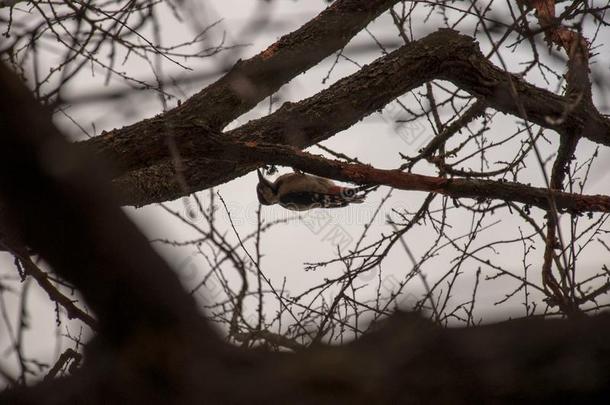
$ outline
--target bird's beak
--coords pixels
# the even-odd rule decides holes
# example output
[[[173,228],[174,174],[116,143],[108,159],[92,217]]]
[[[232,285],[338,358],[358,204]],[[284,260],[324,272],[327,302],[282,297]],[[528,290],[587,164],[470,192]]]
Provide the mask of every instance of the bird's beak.
[[[264,181],[266,180],[259,169],[257,169],[257,173],[258,175],[259,181]]]

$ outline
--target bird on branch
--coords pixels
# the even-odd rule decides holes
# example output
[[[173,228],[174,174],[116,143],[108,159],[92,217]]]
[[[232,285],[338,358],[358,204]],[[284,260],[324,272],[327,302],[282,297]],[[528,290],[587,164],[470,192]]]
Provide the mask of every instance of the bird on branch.
[[[297,171],[279,176],[275,181],[271,182],[264,177],[260,170],[257,170],[259,182],[256,188],[259,202],[264,205],[278,204],[284,208],[295,211],[303,211],[315,208],[333,208],[344,207],[350,204],[359,204],[363,202],[371,186],[351,187],[343,187],[336,184],[331,180]]]

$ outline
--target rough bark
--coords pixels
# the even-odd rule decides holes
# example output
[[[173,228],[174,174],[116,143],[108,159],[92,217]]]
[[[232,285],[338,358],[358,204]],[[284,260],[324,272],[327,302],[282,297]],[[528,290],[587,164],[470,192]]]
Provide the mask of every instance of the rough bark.
[[[610,197],[603,195],[587,195],[563,192],[560,188],[552,189],[535,187],[517,182],[438,177],[407,173],[400,170],[384,170],[361,164],[343,162],[313,155],[294,148],[275,144],[257,144],[253,142],[221,142],[217,144],[208,145],[205,149],[216,154],[222,154],[232,161],[255,165],[259,162],[293,167],[302,171],[343,181],[369,185],[385,185],[398,189],[439,193],[455,198],[467,198],[482,201],[489,199],[517,202],[547,210],[553,205],[557,211],[579,214],[593,212],[610,212]]]
[[[320,142],[353,125],[364,117],[383,108],[390,101],[432,79],[445,79],[476,96],[487,106],[554,130],[565,137],[577,133],[595,142],[610,146],[610,121],[604,117],[590,104],[582,103],[570,109],[569,100],[534,86],[520,78],[503,71],[486,60],[473,39],[450,30],[441,30],[418,41],[413,42],[363,68],[356,73],[339,81],[329,88],[298,103],[286,103],[274,113],[223,134],[229,144],[233,140],[248,142],[281,144],[304,148]],[[176,181],[175,165],[165,144],[149,146],[148,141],[136,147],[123,144],[112,146],[116,135],[104,135],[95,147],[108,136],[108,143],[101,149],[104,156],[112,161],[130,160],[130,156],[135,155],[134,161],[145,155],[139,148],[156,151],[156,155],[140,167],[118,171],[114,181],[123,204],[139,206],[174,199],[187,194],[221,184],[245,174],[259,166],[243,161],[233,160],[224,155],[221,149],[207,149],[213,142],[221,142],[218,131],[197,120],[192,120],[172,129],[181,157],[181,174],[189,188],[185,189]],[[132,133],[133,141],[143,136],[148,139],[149,133]],[[518,99],[512,98],[513,91],[517,93]],[[163,116],[154,119],[164,121]]]
[[[318,64],[322,59],[341,49],[372,20],[399,0],[342,0],[336,2],[299,29],[285,36],[257,55],[245,61],[239,61],[220,79],[175,108],[153,118],[144,120],[117,130],[110,131],[85,142],[93,150],[109,158],[121,172],[139,167],[147,167],[157,160],[168,157],[167,139],[175,136],[179,147],[190,140],[183,138],[185,130],[191,129],[190,135],[201,136],[197,128],[204,127],[214,131],[220,130],[299,74]]]

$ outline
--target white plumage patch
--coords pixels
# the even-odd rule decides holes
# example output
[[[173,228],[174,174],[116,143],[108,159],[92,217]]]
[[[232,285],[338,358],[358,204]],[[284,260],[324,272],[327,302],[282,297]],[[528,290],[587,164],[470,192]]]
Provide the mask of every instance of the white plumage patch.
[[[343,207],[353,203],[363,203],[365,196],[364,194],[357,194],[362,190],[359,188],[338,187],[332,180],[302,173],[289,173],[281,176],[274,182],[270,183],[266,180],[260,179],[270,185],[263,189],[257,188],[259,195],[259,200],[267,204],[279,203],[284,208],[296,211],[302,211],[317,208],[334,208]],[[272,192],[275,195],[265,195]]]

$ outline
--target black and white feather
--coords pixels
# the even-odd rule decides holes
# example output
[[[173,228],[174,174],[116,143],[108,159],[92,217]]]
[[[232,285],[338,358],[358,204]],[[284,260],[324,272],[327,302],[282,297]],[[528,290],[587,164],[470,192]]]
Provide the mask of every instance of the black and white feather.
[[[344,207],[350,204],[364,202],[365,194],[361,192],[369,187],[350,188],[338,186],[332,181],[328,179],[298,172],[285,174],[279,177],[273,182],[267,180],[258,170],[259,181],[257,188],[257,195],[261,204],[267,205],[278,204],[284,208],[296,211],[302,211],[317,208],[333,208]]]

